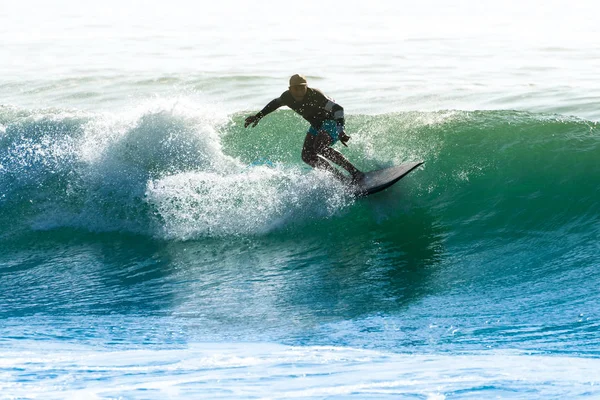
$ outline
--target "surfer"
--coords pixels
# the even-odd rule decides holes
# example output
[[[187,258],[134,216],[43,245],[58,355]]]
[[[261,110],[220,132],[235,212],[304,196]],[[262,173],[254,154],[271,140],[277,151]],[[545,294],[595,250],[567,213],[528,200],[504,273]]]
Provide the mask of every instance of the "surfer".
[[[346,147],[350,136],[346,135],[344,128],[345,122],[343,108],[333,100],[327,97],[319,90],[308,86],[306,77],[296,74],[290,78],[289,87],[281,96],[271,101],[258,113],[245,119],[245,129],[250,125],[254,128],[262,118],[282,106],[288,106],[311,124],[305,138],[301,156],[303,161],[313,167],[327,170],[343,181],[348,180],[345,176],[325,160],[331,161],[348,171],[352,177],[352,182],[357,184],[365,175],[351,164],[342,154],[331,147],[338,140]]]

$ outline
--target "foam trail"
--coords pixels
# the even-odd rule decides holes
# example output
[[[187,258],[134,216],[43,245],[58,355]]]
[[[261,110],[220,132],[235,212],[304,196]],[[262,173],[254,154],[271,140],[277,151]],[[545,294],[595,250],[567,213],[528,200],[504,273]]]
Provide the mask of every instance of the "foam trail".
[[[279,167],[274,168],[257,167],[235,174],[227,175],[205,172],[177,174],[153,181],[149,184],[146,196],[148,200],[159,212],[166,237],[185,239],[196,237],[248,234],[263,234],[293,222],[305,222],[313,218],[327,218],[338,212],[351,202],[352,198],[342,185],[336,181],[327,173],[317,171],[307,174],[300,169]]]

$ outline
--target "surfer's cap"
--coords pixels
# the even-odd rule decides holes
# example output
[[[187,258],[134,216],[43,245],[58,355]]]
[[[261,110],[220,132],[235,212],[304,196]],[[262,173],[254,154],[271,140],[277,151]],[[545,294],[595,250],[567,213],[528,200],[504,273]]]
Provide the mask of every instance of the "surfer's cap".
[[[297,86],[307,86],[307,81],[305,77],[303,75],[295,74],[290,78],[289,85],[290,87]]]

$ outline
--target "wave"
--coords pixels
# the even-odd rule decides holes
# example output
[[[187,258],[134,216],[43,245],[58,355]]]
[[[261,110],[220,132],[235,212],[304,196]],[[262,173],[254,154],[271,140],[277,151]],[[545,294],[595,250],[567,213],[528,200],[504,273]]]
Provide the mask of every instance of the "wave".
[[[293,232],[308,224],[338,224],[338,229],[370,229],[375,208],[401,225],[407,214],[427,212],[450,238],[458,235],[476,238],[484,231],[500,239],[504,234],[544,237],[544,231],[581,232],[590,237],[598,233],[600,167],[596,160],[600,144],[599,126],[594,122],[561,116],[511,111],[460,111],[414,112],[348,116],[347,129],[352,138],[348,149],[341,149],[360,169],[368,170],[412,160],[425,160],[425,166],[388,191],[368,199],[356,200],[326,173],[304,167],[299,155],[307,124],[289,110],[273,113],[252,131],[243,129],[243,113],[229,115],[218,108],[180,100],[158,100],[118,113],[93,113],[56,109],[35,110],[0,107],[0,225],[7,236],[17,231],[42,230],[66,227],[92,231],[121,231],[179,240],[216,236],[241,235],[263,235],[272,232]],[[269,162],[256,166],[261,158]]]
[[[294,165],[250,168],[237,157],[224,152],[221,137],[227,132],[228,116],[178,101],[151,104],[120,114],[91,114],[61,110],[21,110],[9,108],[2,109],[0,147],[0,205],[2,212],[1,223],[7,233],[17,228],[38,230],[65,227],[80,228],[91,231],[124,231],[171,238],[184,239],[201,236],[221,236],[231,234],[255,234],[270,230],[298,210],[299,214],[310,214],[311,203],[317,215],[330,215],[347,196],[338,194],[341,184],[332,184],[329,175],[318,172],[306,175],[304,170]],[[20,221],[19,227],[12,224],[15,219]],[[321,208],[323,202],[329,203],[329,207]]]

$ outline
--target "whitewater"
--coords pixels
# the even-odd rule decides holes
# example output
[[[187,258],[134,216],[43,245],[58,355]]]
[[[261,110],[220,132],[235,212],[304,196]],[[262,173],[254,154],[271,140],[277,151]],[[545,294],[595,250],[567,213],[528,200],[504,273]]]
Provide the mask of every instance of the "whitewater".
[[[598,6],[590,1],[515,2],[404,2],[286,3],[224,1],[210,5],[173,1],[80,3],[70,0],[47,3],[30,0],[0,6],[0,214],[0,399],[312,398],[511,399],[600,397],[600,294],[600,184],[600,59]],[[363,171],[420,160],[426,163],[388,190],[360,199],[325,171],[312,170],[299,158],[308,124],[289,109],[277,110],[253,129],[244,129],[244,119],[281,94],[293,73],[306,74],[308,81],[344,106],[349,147],[335,147]]]

